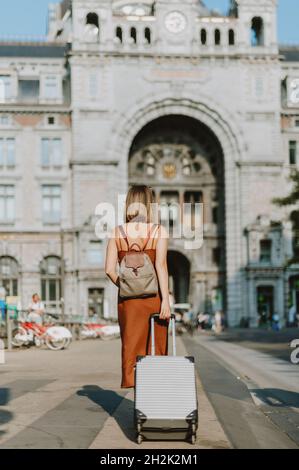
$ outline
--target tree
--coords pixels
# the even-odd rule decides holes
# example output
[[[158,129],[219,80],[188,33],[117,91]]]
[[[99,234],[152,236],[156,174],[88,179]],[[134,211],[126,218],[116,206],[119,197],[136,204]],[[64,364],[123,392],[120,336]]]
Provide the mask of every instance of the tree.
[[[273,203],[281,207],[292,206],[297,204],[299,205],[299,170],[295,170],[290,173],[289,180],[293,183],[293,187],[289,195],[281,198],[274,198]],[[288,265],[295,263],[298,263],[299,259],[299,206],[297,210],[295,209],[290,215],[290,219],[293,224],[293,234],[294,232],[293,245],[294,255],[292,259],[288,260]]]
[[[289,180],[293,182],[294,185],[292,190],[290,194],[289,195],[282,198],[275,198],[273,199],[273,203],[279,206],[287,206],[296,204],[298,202],[299,204],[299,170],[295,170],[289,175]]]

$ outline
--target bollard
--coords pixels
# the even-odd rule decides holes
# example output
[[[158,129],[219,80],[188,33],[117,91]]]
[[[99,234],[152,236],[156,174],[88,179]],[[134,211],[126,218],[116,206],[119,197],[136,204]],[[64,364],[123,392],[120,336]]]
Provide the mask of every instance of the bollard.
[[[7,308],[6,311],[6,320],[7,338],[7,350],[10,351],[12,350],[12,324],[9,313],[9,308]]]
[[[4,342],[1,338],[0,341],[0,365],[3,364],[5,364],[5,347]]]

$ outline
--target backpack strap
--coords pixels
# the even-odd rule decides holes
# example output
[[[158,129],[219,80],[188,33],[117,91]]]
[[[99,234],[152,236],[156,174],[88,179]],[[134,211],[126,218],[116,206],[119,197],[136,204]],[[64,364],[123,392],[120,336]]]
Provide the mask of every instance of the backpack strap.
[[[129,244],[127,236],[123,227],[120,224],[119,229],[122,236],[126,242],[128,249],[129,252],[133,246],[136,245],[139,249],[140,251],[144,251],[145,248],[151,236],[154,231],[159,225],[154,223],[148,232],[147,237],[142,247],[136,242],[132,243],[131,245]]]
[[[153,224],[148,233],[148,235],[143,246],[142,251],[144,250],[151,236],[154,232],[156,228],[157,226],[158,228],[158,224]]]
[[[128,241],[127,236],[122,226],[120,224],[119,229],[119,230],[127,245],[128,249],[129,251],[130,249],[130,247]]]

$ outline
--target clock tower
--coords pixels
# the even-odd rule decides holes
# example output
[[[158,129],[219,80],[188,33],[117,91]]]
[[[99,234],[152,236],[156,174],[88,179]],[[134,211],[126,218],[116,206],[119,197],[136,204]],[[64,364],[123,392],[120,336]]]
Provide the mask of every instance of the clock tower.
[[[199,5],[198,0],[159,0],[155,2],[155,14],[158,24],[157,31],[160,33],[158,39],[160,52],[164,54],[171,53],[190,54],[190,49],[192,52],[192,44],[196,37],[195,30],[195,23],[199,13]]]

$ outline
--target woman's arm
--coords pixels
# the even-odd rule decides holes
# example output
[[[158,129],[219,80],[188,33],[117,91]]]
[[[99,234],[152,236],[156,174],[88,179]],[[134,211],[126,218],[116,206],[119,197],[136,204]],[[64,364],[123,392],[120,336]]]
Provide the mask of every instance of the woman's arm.
[[[160,225],[158,241],[156,247],[156,260],[155,265],[159,282],[162,299],[160,315],[160,319],[166,319],[170,318],[171,313],[170,308],[169,297],[168,274],[167,261],[168,235],[166,229]]]
[[[115,232],[109,240],[106,251],[105,270],[106,275],[110,278],[113,283],[117,286],[119,285],[118,280],[117,266],[118,260],[118,253],[115,236]]]

